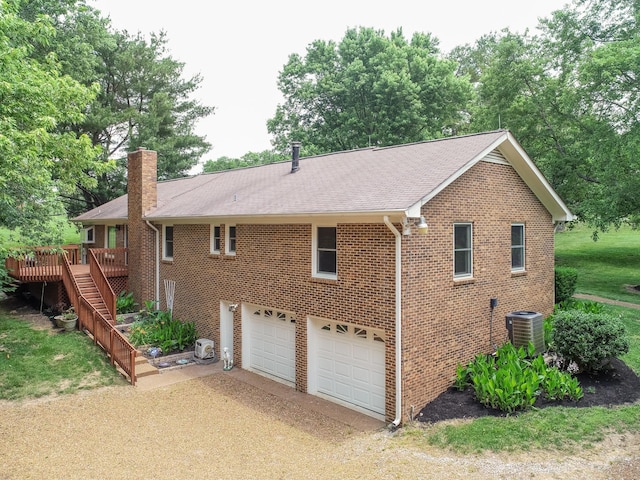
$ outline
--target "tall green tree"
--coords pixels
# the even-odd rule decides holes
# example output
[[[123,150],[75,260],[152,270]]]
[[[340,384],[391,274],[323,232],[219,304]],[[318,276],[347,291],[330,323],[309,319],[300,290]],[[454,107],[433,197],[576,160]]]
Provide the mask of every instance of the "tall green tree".
[[[387,37],[383,32],[368,28],[348,29],[341,42],[317,40],[308,46],[304,57],[293,53],[279,75],[278,86],[285,99],[267,124],[277,150],[285,153],[293,140],[302,141],[305,154],[323,153],[372,146],[382,146],[439,137],[456,132],[465,121],[465,107],[471,95],[471,87],[467,79],[455,76],[456,63],[439,57],[437,40],[426,34],[416,33],[409,43],[399,29]]]
[[[478,103],[473,110],[472,128],[479,130],[501,126],[512,130],[574,212],[595,227],[596,231],[637,218],[640,213],[640,155],[640,96],[640,40],[638,23],[640,2],[636,0],[575,0],[572,4],[553,13],[551,17],[542,21],[540,34],[535,36],[502,33],[484,62],[478,84]]]
[[[38,60],[33,57],[34,50],[44,48],[53,41],[55,32],[46,17],[38,17],[31,22],[18,18],[16,2],[2,1],[0,5],[0,226],[20,230],[23,240],[35,243],[56,243],[60,241],[60,230],[55,227],[55,220],[64,217],[64,209],[59,195],[74,191],[77,184],[89,189],[95,186],[95,180],[86,171],[104,172],[109,168],[107,163],[97,161],[100,149],[94,147],[89,136],[74,131],[74,125],[84,121],[86,108],[95,98],[98,86],[86,87],[62,72],[55,56],[49,55]]]
[[[205,106],[192,97],[203,79],[198,75],[183,79],[184,64],[171,57],[167,51],[168,39],[164,32],[152,34],[147,38],[140,34],[133,35],[125,31],[114,31],[107,19],[83,0],[21,0],[20,15],[27,19],[45,15],[49,17],[56,32],[55,40],[33,53],[41,58],[55,52],[65,73],[85,85],[97,84],[100,88],[96,97],[87,110],[85,120],[74,127],[78,133],[88,134],[94,145],[102,147],[101,161],[116,160],[117,168],[109,171],[87,171],[97,180],[97,187],[88,187],[80,184],[76,193],[67,197],[69,213],[74,214],[94,207],[126,192],[126,153],[141,146],[158,151],[158,175],[161,180],[187,175],[189,171],[211,147],[205,138],[193,133],[197,121],[213,112],[213,108]]]

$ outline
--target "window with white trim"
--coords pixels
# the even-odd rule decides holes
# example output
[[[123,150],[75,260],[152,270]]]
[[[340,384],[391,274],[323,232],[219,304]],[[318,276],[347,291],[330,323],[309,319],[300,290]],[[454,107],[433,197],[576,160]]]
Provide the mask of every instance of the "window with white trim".
[[[471,277],[473,274],[473,256],[472,233],[472,223],[454,223],[454,278],[462,278]]]
[[[220,254],[221,250],[221,229],[220,225],[211,225],[211,229],[210,234],[211,241],[210,252],[213,254]]]
[[[91,226],[84,229],[84,243],[95,243],[95,226]]]
[[[163,260],[173,260],[174,246],[174,229],[173,225],[163,225]]]
[[[337,278],[337,230],[335,226],[315,226],[313,230],[313,259],[312,266],[313,270],[312,274],[316,277],[335,279]]]
[[[225,255],[236,255],[236,225],[226,225],[225,232]]]
[[[511,271],[525,271],[525,245],[524,224],[511,224]]]

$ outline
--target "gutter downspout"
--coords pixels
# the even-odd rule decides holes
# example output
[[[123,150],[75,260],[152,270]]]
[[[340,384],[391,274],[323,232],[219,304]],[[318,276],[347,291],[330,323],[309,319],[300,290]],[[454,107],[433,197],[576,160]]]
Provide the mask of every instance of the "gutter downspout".
[[[155,262],[155,295],[156,309],[159,309],[159,305],[160,291],[159,287],[160,267],[160,250],[159,246],[160,238],[159,230],[154,226],[147,220],[145,220],[146,224],[155,232],[155,251],[156,255]]]
[[[396,417],[389,427],[391,429],[396,429],[402,421],[402,353],[401,349],[402,345],[402,326],[401,322],[402,316],[402,293],[401,289],[402,267],[402,263],[401,234],[390,221],[388,215],[383,217],[384,222],[395,237],[395,287],[396,291],[395,300],[395,334],[396,340],[395,344],[396,380],[395,399],[396,397]]]

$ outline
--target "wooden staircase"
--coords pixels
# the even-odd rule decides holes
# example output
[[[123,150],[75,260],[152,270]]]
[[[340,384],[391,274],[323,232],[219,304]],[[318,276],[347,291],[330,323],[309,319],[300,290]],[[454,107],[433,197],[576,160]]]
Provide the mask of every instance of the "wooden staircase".
[[[81,295],[99,312],[113,325],[115,324],[115,320],[110,313],[96,285],[87,268],[87,271],[79,271],[73,272],[74,277],[78,287],[80,295]]]
[[[87,265],[74,265],[71,269],[71,273],[77,287],[79,296],[81,296],[112,325],[116,325],[116,320],[111,314],[94,280],[91,275],[90,270]],[[135,378],[158,374],[159,370],[155,366],[151,365],[145,357],[137,350],[135,360]]]

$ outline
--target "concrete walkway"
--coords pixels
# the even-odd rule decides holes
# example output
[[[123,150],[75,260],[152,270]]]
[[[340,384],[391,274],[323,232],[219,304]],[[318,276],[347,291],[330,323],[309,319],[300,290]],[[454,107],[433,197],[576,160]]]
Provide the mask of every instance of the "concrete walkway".
[[[191,364],[180,368],[169,370],[161,370],[159,374],[139,378],[135,387],[141,391],[148,391],[210,375],[226,375],[239,382],[243,382],[261,390],[268,394],[273,395],[299,405],[304,408],[314,411],[351,427],[356,431],[365,432],[375,431],[385,427],[385,422],[342,406],[319,397],[300,392],[289,386],[264,377],[243,369],[235,367],[229,371],[223,370],[221,361],[207,365]]]
[[[593,301],[618,306],[629,308],[640,309],[640,304],[638,304],[627,302],[614,300],[596,296],[587,294],[574,294],[573,297],[579,299]]]

